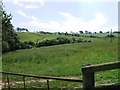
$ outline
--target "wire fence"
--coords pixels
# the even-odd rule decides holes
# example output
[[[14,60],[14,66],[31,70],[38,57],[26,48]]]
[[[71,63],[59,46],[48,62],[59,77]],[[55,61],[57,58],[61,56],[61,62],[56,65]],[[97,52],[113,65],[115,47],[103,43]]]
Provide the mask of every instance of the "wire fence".
[[[23,74],[8,72],[0,72],[4,75],[4,79],[2,85],[4,88],[8,88],[8,90],[9,90],[13,87],[14,87],[15,84],[17,87],[21,87],[25,90],[27,88],[38,88],[45,87],[48,89],[46,90],[50,90],[51,84],[50,85],[51,82],[55,84],[54,80],[55,81],[63,81],[68,82],[79,83],[76,85],[81,85],[79,84],[83,82],[83,81],[79,79],[75,79],[71,78],[73,79],[68,78],[58,77],[44,76],[31,75],[27,74]],[[15,82],[17,81],[11,81],[10,76],[15,76],[20,77],[19,80],[20,81]],[[36,83],[39,85],[37,86],[33,86],[33,82],[34,84]],[[30,80],[27,79],[28,77],[29,79]]]

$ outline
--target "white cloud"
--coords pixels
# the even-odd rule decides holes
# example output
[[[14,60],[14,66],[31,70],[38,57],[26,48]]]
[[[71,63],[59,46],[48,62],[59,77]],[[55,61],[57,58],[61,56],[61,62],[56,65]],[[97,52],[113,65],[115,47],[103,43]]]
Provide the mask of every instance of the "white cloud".
[[[59,12],[57,13],[67,18],[69,18],[74,17],[70,14],[65,12]]]
[[[17,13],[24,17],[27,17],[26,13],[22,11],[17,11]]]
[[[21,7],[28,9],[33,9],[38,8],[44,6],[44,2],[45,4],[44,0],[13,0],[13,4],[14,4]]]
[[[25,6],[25,8],[29,9],[33,9],[41,7],[39,6],[32,5],[29,5]]]
[[[87,30],[92,31],[97,29],[104,25],[108,22],[108,18],[105,17],[103,13],[97,12],[99,13],[96,13],[93,19],[86,21],[81,18],[73,16],[69,14],[62,14],[64,13],[60,14],[64,16],[64,17],[68,16],[66,17],[71,17],[69,18],[65,21],[64,21],[62,29],[62,30],[66,31],[65,30],[69,31],[73,31],[78,32],[80,30],[85,30],[83,31]]]
[[[19,6],[22,7],[23,7],[23,4],[19,3],[18,0],[13,0],[13,2],[14,4]]]
[[[88,28],[91,29],[95,30],[96,29],[100,27],[101,26],[102,26],[107,23],[108,19],[109,18],[107,18],[103,15],[104,14],[99,12],[95,14],[95,18],[88,23]]]
[[[39,21],[39,18],[38,18],[34,16],[29,17],[33,20],[31,21]]]
[[[79,17],[74,16],[69,13],[61,12],[57,13],[59,14],[63,17],[65,17],[65,18],[62,22],[58,21],[49,21],[45,22],[34,16],[31,16],[31,17],[30,21],[22,24],[24,26],[26,26],[30,28],[30,27],[33,28],[37,28],[37,30],[42,30],[55,32],[59,31],[60,32],[65,32],[68,31],[66,32],[74,31],[72,32],[77,32],[81,30],[84,31],[86,30],[94,32],[96,29],[97,31],[100,30],[102,28],[103,30],[103,26],[108,22],[108,18],[105,17],[103,13],[99,12],[95,14],[93,19],[89,20],[86,21]],[[106,30],[108,30],[107,28]]]
[[[53,31],[58,30],[58,27],[59,29],[61,24],[55,21],[51,21],[45,22],[39,20],[34,17],[31,21],[32,22],[22,24],[25,25],[23,26],[33,27],[46,30],[55,30]]]

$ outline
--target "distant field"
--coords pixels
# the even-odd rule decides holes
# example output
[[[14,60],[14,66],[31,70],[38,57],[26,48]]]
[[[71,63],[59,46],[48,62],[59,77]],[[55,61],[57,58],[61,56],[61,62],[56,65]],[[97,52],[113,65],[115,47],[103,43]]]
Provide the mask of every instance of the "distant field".
[[[92,35],[100,37],[104,37],[110,34],[106,33],[103,33],[101,34],[83,34],[80,36],[91,36]],[[118,36],[118,34],[114,33],[112,34],[115,35],[117,38]]]
[[[29,32],[17,32],[18,36],[20,37],[20,41],[24,42],[25,41],[36,41],[38,39],[39,41],[40,37],[38,34]]]
[[[92,36],[90,35],[100,37],[104,37],[108,35],[110,35],[105,33],[106,34],[81,34],[80,37],[73,36],[69,36],[68,34],[68,36],[64,35],[60,35],[52,34],[53,35],[49,34],[41,34],[29,32],[17,32],[18,36],[20,37],[20,41],[24,42],[25,41],[34,41],[32,42],[40,41],[49,40],[59,37],[64,37],[69,39],[76,38],[76,39],[81,38],[84,40],[90,40],[93,38],[88,38],[83,36]],[[114,34],[112,35],[118,36],[118,34]]]
[[[112,43],[111,40],[108,38],[93,38],[83,37],[84,41],[85,39],[89,39],[93,42],[89,43],[90,42],[84,43],[80,43],[68,44],[52,46],[37,48],[27,49],[23,50],[19,50],[3,54],[3,70],[6,71],[10,72],[23,73],[37,75],[53,76],[68,77],[76,77],[81,78],[81,68],[82,64],[96,64],[110,62],[114,61],[118,61],[118,39],[117,37],[112,39]],[[118,70],[114,70],[110,71],[100,72],[96,73],[96,77],[95,79],[97,84],[112,83],[114,83],[118,81]],[[47,38],[48,39],[57,37],[57,35],[49,36],[46,35],[40,36],[36,34],[32,33],[19,33],[20,38],[22,41],[26,41],[39,39],[40,41],[45,39]],[[68,84],[67,84],[67,85],[71,86]],[[70,38],[72,37],[71,35]]]
[[[17,32],[18,36],[19,34],[20,39],[22,42],[27,41],[31,41],[36,42],[37,40],[40,41],[49,40],[59,37],[65,37],[70,39],[74,37],[74,38],[78,38],[74,36],[71,36],[60,35],[52,34],[41,34],[28,32]]]

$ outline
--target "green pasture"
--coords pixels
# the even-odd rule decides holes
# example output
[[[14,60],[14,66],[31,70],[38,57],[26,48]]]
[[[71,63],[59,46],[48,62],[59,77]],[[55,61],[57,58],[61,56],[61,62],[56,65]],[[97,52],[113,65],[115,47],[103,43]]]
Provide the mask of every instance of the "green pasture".
[[[81,38],[81,39],[86,40],[90,40],[93,39],[85,36],[92,36],[103,37],[107,37],[105,36],[110,35],[105,33],[101,34],[81,34],[80,37],[73,36],[69,35],[65,35],[51,34],[43,34],[31,32],[17,32],[18,36],[20,37],[20,41],[24,42],[27,41],[31,41],[35,42],[40,41],[40,42],[46,40],[50,40],[58,37],[62,37],[70,39],[74,38],[77,39]],[[115,35],[117,38],[118,36],[118,34],[112,34]]]
[[[13,72],[17,73],[21,73],[37,75],[42,76],[48,76],[67,77],[76,77],[82,79],[82,77],[81,66],[84,64],[98,64],[110,62],[118,61],[118,38],[116,37],[117,38],[113,38],[112,41],[108,38],[96,38],[92,39],[91,38],[92,42],[85,42],[79,43],[67,44],[51,46],[36,48],[21,50],[14,51],[12,52],[6,53],[2,55],[2,59],[3,71]],[[110,70],[112,71],[97,72],[95,75],[96,84],[116,83],[118,82],[118,70]],[[69,85],[69,83],[65,86]]]
[[[17,32],[18,36],[20,37],[20,41],[24,42],[27,41],[31,41],[35,42],[40,41],[41,42],[42,41],[54,39],[60,37],[62,37],[70,39],[74,38],[78,39],[78,37],[72,36],[61,35],[55,34],[42,34],[38,33],[26,32]]]

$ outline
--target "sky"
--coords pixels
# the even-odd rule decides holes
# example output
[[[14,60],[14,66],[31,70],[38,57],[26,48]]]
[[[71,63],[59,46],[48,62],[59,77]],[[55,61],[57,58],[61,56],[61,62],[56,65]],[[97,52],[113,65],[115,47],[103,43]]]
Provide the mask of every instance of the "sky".
[[[118,1],[120,0],[3,0],[3,1],[5,8],[4,7],[5,11],[9,14],[12,14],[12,21],[11,21],[14,27],[15,28],[19,27],[22,28],[26,28],[30,31],[32,32],[37,31],[56,32],[75,32],[84,31],[86,30],[92,32],[97,32],[101,31],[106,32],[111,30],[112,29],[114,31],[118,31]]]

